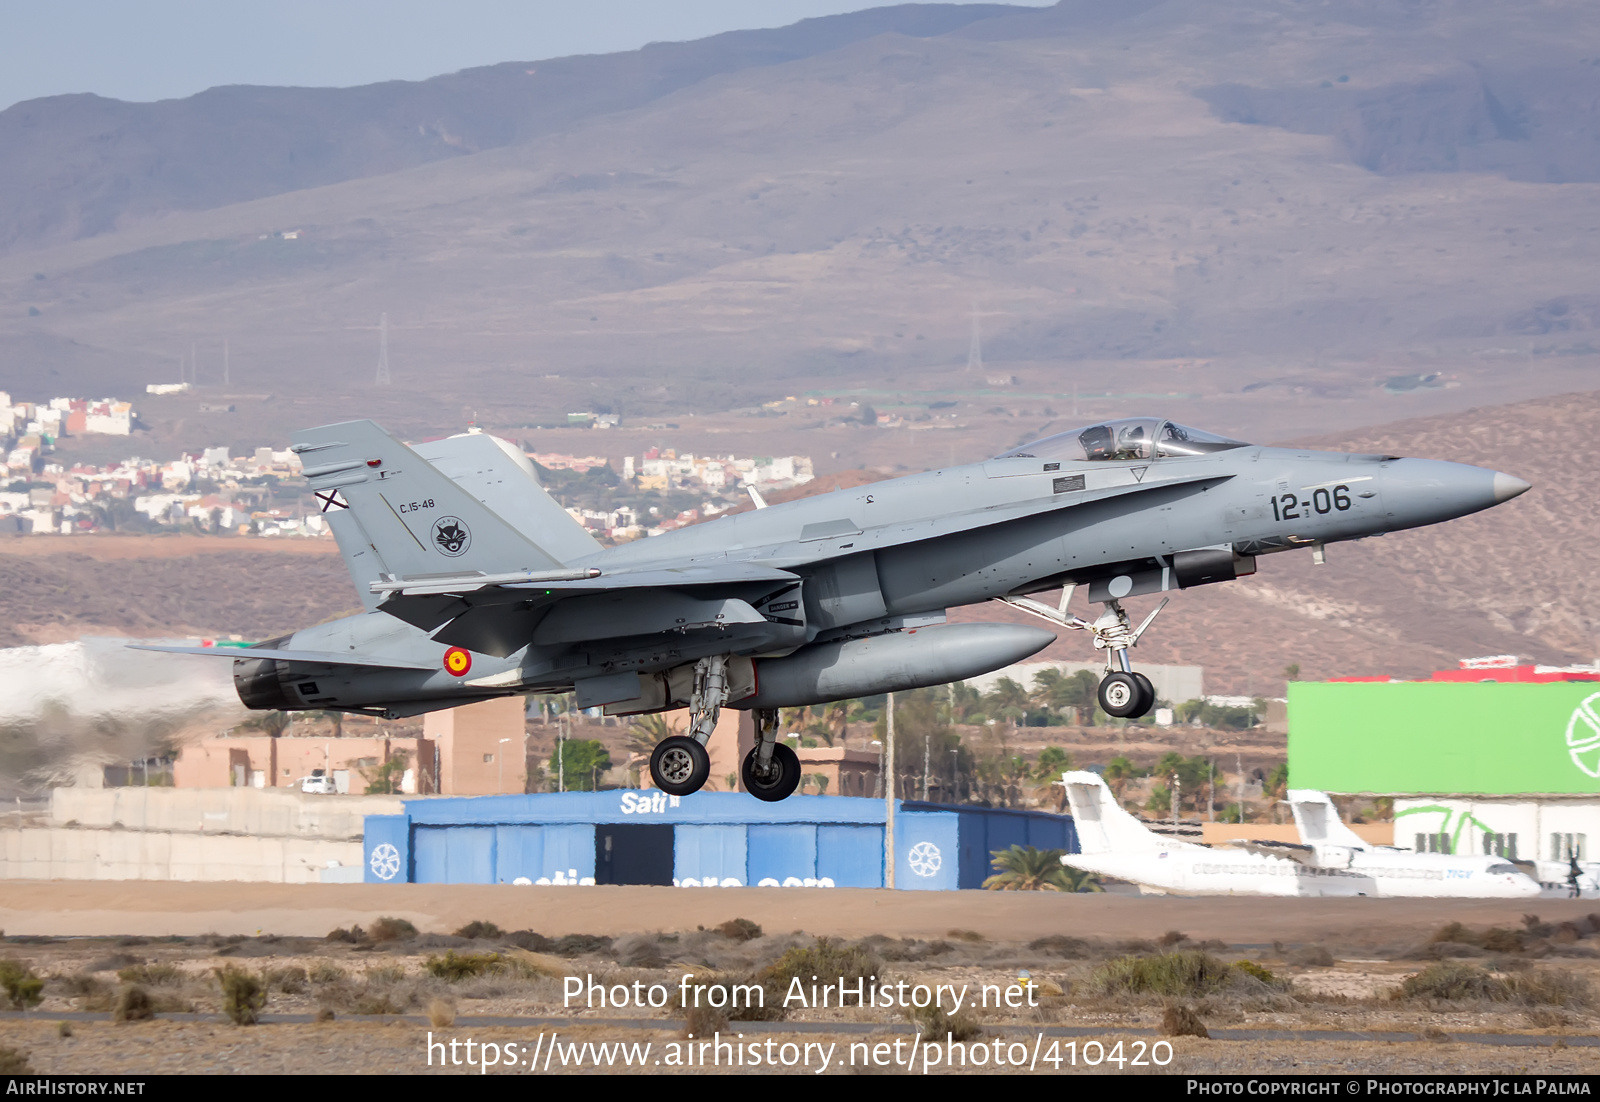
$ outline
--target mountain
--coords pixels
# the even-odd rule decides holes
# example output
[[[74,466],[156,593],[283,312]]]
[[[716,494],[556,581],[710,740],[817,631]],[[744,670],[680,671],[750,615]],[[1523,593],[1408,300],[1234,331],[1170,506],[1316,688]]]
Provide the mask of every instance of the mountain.
[[[134,393],[185,370],[240,413],[229,423],[175,400],[140,409],[218,441],[351,415],[479,421],[508,430],[595,408],[642,419],[743,408],[798,391],[865,394],[878,409],[950,403],[969,420],[1064,408],[1081,394],[1094,415],[1150,407],[1234,434],[1317,432],[1591,387],[1599,361],[1592,254],[1600,223],[1595,86],[1600,28],[1581,3],[1169,0],[1110,5],[1075,1],[1048,8],[904,6],[614,55],[529,62],[355,89],[218,89],[181,101],[131,105],[75,96],[16,105],[0,117],[0,383],[17,397]],[[388,314],[393,387],[374,388],[378,319]],[[975,326],[987,369],[966,371]],[[908,438],[908,467],[931,463]]]

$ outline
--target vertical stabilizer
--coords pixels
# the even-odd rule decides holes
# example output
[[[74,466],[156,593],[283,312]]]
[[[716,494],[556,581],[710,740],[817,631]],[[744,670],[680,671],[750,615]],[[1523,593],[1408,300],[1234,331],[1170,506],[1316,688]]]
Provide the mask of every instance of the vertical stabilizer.
[[[381,564],[382,572],[406,577],[545,570],[563,566],[559,559],[524,535],[468,491],[444,475],[415,452],[371,421],[354,421],[294,433],[292,448],[302,461],[304,475],[326,513],[348,510],[357,525],[335,522],[334,529],[358,587],[366,590],[373,565]],[[363,546],[371,550],[373,564],[351,549]],[[346,545],[345,531],[351,534],[351,548]]]
[[[1312,790],[1288,790],[1287,796],[1302,843],[1314,846],[1332,845],[1361,850],[1369,849],[1369,844],[1341,821],[1336,808],[1326,793]]]
[[[1065,772],[1061,778],[1066,789],[1082,855],[1160,849],[1186,844],[1162,838],[1148,830],[1142,822],[1122,808],[1099,774],[1083,771]]]
[[[602,546],[539,484],[532,462],[514,445],[488,433],[472,432],[414,445],[412,449],[524,535],[566,565],[603,551]]]

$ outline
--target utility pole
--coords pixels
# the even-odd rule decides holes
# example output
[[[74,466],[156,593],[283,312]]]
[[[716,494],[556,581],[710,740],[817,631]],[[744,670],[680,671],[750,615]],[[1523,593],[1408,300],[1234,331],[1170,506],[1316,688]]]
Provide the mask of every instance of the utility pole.
[[[926,802],[928,798],[929,782],[930,750],[931,734],[924,734],[925,749],[921,799]]]
[[[1181,798],[1181,781],[1175,772],[1172,776],[1172,789],[1171,794],[1174,835],[1176,839],[1179,827],[1179,809]]]
[[[885,838],[885,887],[895,889],[895,863],[896,859],[895,836],[895,765],[894,692],[887,693],[885,743],[885,785],[884,789],[886,805]]]
[[[391,383],[387,346],[388,331],[387,314],[386,312],[381,315],[380,322],[380,344],[379,357],[376,374],[376,385],[385,386]]]

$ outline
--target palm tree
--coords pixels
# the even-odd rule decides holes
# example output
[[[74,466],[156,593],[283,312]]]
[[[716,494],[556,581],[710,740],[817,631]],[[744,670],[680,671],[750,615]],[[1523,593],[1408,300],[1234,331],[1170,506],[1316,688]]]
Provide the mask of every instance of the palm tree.
[[[1129,782],[1143,775],[1143,771],[1138,769],[1127,756],[1118,756],[1108,763],[1103,773],[1103,777],[1120,802],[1124,790]]]
[[[664,713],[655,713],[647,715],[634,717],[630,720],[627,735],[627,745],[630,751],[648,757],[653,752],[656,745],[665,738],[682,733],[681,725],[670,723]]]
[[[1043,850],[1030,846],[1013,845],[1008,850],[992,852],[992,866],[1000,871],[984,881],[983,886],[987,890],[1021,891],[1093,892],[1103,890],[1094,876],[1066,868],[1059,862],[1065,851],[1059,849]]]

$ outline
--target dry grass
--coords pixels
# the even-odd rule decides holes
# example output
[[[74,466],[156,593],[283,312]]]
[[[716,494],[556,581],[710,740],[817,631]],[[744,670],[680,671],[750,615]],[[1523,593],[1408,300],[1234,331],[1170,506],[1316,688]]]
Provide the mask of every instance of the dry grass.
[[[1108,962],[1091,973],[1087,988],[1092,992],[1105,995],[1127,994],[1172,997],[1195,997],[1205,995],[1222,988],[1237,974],[1231,966],[1206,952],[1198,950],[1180,950],[1153,956],[1125,956]]]

